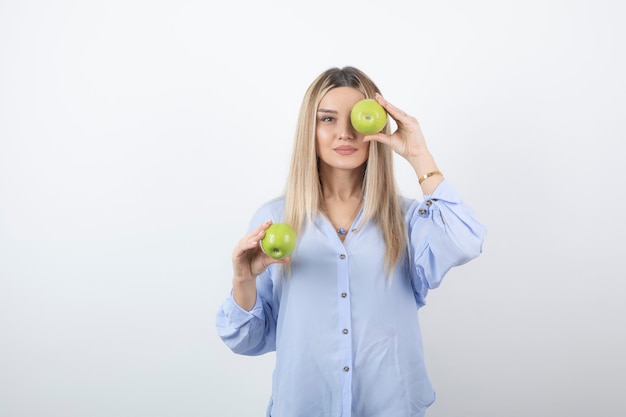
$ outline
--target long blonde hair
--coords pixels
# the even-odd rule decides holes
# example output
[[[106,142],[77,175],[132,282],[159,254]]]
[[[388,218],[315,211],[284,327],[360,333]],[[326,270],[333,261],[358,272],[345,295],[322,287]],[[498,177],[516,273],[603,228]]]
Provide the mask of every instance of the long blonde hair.
[[[316,149],[316,114],[321,99],[329,90],[338,87],[352,87],[360,91],[367,98],[374,98],[375,93],[381,92],[369,77],[357,68],[348,66],[341,68],[330,68],[318,76],[308,88],[302,101],[296,131],[290,169],[285,191],[285,208],[284,221],[292,226],[298,234],[302,231],[305,222],[310,221],[322,210],[323,200]],[[393,169],[393,151],[387,146],[372,140],[370,144],[363,183],[364,209],[361,225],[371,219],[380,227],[386,247],[385,256],[386,268],[388,272],[397,263],[406,247],[407,233],[405,221],[400,207]],[[390,133],[388,124],[383,133]]]

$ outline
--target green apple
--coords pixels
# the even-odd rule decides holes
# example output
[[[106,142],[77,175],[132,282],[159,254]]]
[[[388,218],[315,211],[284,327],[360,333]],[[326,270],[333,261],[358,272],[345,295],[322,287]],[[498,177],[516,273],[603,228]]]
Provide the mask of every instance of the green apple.
[[[387,112],[375,99],[364,99],[357,102],[352,108],[350,116],[351,122],[354,128],[359,132],[363,134],[368,135],[379,133],[383,129],[387,122]]]
[[[266,229],[264,238],[261,241],[261,248],[265,254],[275,259],[282,259],[290,255],[296,247],[296,234],[292,227],[285,223],[273,223]]]

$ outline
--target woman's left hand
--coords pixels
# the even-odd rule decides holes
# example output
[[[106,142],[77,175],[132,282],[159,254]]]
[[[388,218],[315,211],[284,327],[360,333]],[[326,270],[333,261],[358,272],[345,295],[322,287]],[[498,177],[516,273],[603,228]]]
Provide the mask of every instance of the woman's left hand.
[[[364,141],[376,141],[388,145],[397,153],[409,161],[422,155],[429,152],[427,147],[426,142],[417,119],[398,108],[389,102],[379,94],[377,93],[375,99],[387,111],[388,115],[392,117],[397,124],[397,128],[392,134],[388,135],[381,132],[377,134],[364,136]]]

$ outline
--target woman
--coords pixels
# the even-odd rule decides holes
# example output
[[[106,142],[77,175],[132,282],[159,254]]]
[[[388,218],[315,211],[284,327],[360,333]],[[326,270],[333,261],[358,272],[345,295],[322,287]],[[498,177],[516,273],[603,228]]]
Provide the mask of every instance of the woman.
[[[304,97],[300,111],[290,172],[284,196],[267,202],[252,217],[250,232],[235,247],[232,258],[233,268],[232,292],[217,314],[217,328],[221,338],[236,353],[252,356],[276,350],[276,362],[267,416],[278,417],[318,416],[395,417],[421,416],[436,398],[425,369],[418,315],[429,289],[437,287],[449,269],[467,262],[480,254],[486,229],[480,224],[444,178],[429,151],[417,120],[385,100],[376,86],[364,73],[353,67],[327,69],[311,84]],[[364,136],[354,129],[350,121],[351,108],[362,98],[375,98],[396,122],[398,128],[392,133],[387,125],[380,134]],[[279,221],[292,225],[298,234],[298,244],[292,255],[284,260],[271,259],[260,250],[259,243],[270,223]],[[394,151],[406,159],[416,173],[416,186],[420,186],[424,195],[423,202],[399,196],[396,190],[392,161]]]

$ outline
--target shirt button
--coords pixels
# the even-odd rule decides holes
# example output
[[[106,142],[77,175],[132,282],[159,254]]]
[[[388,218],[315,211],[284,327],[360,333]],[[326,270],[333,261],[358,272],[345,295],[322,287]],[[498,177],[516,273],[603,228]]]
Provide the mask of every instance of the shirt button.
[[[347,293],[346,292],[342,292],[341,295],[342,298],[346,298],[347,297]]]
[[[427,212],[426,209],[419,209],[419,214],[423,216],[426,215]]]
[[[425,204],[430,207],[432,205],[432,201],[431,200],[427,200]]]
[[[346,255],[345,254],[341,254],[340,256],[340,260],[341,258],[342,260],[346,258]]]
[[[348,372],[350,370],[349,366],[344,366],[343,370],[346,372]]]
[[[342,330],[343,334],[348,334],[349,332],[349,330],[348,329],[344,329]]]

